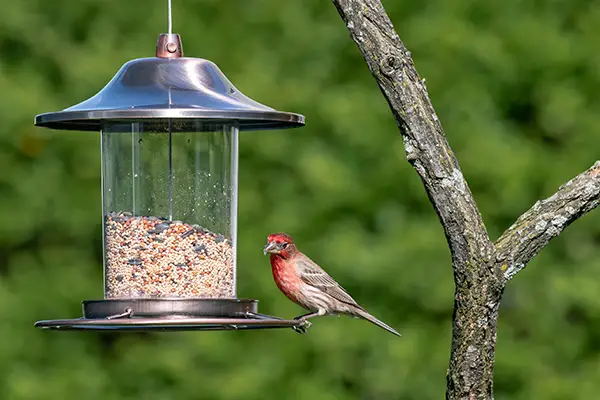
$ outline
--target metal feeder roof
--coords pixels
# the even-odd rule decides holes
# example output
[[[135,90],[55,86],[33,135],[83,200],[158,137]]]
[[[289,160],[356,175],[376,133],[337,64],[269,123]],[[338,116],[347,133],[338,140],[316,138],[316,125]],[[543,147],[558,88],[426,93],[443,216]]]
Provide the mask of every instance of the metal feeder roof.
[[[257,102],[246,96],[236,88],[213,62],[204,59],[183,57],[181,40],[179,34],[161,34],[157,42],[156,57],[136,59],[125,63],[117,73],[102,90],[92,97],[63,111],[40,114],[35,117],[34,125],[62,130],[97,131],[102,129],[103,122],[143,122],[151,124],[156,121],[161,127],[166,119],[179,120],[173,127],[177,130],[195,130],[198,120],[209,123],[237,123],[240,130],[258,130],[292,128],[304,125],[304,115],[279,111]]]

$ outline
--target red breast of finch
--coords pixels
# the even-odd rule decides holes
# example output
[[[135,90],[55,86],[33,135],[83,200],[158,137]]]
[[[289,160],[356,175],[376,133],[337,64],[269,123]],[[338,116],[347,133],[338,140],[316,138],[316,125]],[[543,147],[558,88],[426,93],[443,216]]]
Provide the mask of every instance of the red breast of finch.
[[[275,283],[284,295],[297,304],[311,312],[295,318],[303,322],[306,327],[311,326],[307,319],[317,316],[332,315],[348,315],[352,317],[364,319],[380,327],[397,336],[401,336],[398,332],[370,314],[351,297],[344,288],[340,285],[318,265],[298,250],[292,238],[284,232],[268,235],[268,241],[264,249],[264,254],[270,253],[270,262]]]

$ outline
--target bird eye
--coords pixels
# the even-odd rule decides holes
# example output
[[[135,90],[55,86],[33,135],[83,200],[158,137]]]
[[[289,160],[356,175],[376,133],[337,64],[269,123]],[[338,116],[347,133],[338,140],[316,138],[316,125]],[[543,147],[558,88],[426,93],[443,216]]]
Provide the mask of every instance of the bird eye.
[[[282,248],[283,249],[287,248],[289,244],[287,243],[283,243]]]

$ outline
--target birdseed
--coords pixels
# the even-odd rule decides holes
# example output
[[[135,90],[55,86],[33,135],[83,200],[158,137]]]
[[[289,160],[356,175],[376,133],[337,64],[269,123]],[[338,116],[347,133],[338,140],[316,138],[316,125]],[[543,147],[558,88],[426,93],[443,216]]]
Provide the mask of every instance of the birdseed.
[[[105,249],[106,253],[105,280],[105,295],[106,299],[171,297],[182,298],[234,298],[234,256],[231,240],[197,225],[191,225],[178,221],[169,221],[164,218],[148,216],[132,216],[127,213],[111,213],[105,217]]]

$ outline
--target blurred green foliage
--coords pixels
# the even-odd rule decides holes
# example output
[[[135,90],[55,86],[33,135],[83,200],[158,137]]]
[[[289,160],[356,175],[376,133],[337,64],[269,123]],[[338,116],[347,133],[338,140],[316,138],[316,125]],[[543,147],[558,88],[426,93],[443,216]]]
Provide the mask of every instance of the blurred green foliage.
[[[47,333],[33,328],[35,319],[80,317],[80,300],[102,298],[102,272],[99,134],[46,131],[32,127],[34,114],[62,109],[95,94],[127,60],[153,55],[157,35],[166,30],[166,1],[2,0],[0,32],[0,397],[4,400],[55,399],[67,400],[172,399],[442,399],[450,344],[453,286],[450,260],[443,232],[414,171],[405,160],[402,141],[387,105],[332,4],[325,1],[228,0],[174,0],[174,30],[183,35],[185,55],[214,60],[238,88],[251,97],[276,108],[305,114],[308,124],[301,130],[244,133],[240,145],[239,252],[239,297],[260,298],[260,311],[290,318],[302,311],[278,293],[262,250],[268,232],[284,230],[294,235],[299,246],[338,279],[361,304],[405,335],[401,340],[363,321],[346,318],[320,318],[306,337],[287,331],[146,334]],[[385,1],[393,22],[412,54],[494,239],[538,199],[551,195],[562,184],[600,158],[600,52],[595,51],[600,37],[600,3],[589,0],[504,0]],[[508,287],[500,315],[495,385],[496,399],[592,399],[600,389],[600,212],[594,212],[578,221],[538,256]]]

